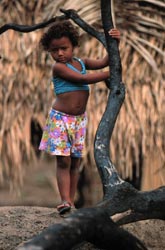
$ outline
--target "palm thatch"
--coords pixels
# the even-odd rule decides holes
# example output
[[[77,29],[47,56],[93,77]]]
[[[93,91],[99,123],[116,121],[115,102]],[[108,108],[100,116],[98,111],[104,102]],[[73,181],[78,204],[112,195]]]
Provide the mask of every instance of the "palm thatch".
[[[157,187],[165,183],[165,143],[164,130],[165,126],[164,107],[165,86],[164,82],[163,69],[165,58],[164,48],[165,30],[164,13],[165,1],[123,1],[119,0],[114,3],[114,23],[121,31],[120,49],[123,71],[123,80],[126,84],[127,92],[125,102],[118,117],[111,143],[111,156],[123,179],[142,179],[140,185],[143,190]],[[50,87],[51,60],[45,53],[41,53],[38,47],[38,42],[43,29],[26,34],[8,31],[0,36],[1,47],[0,52],[1,57],[0,68],[1,72],[0,81],[0,152],[1,156],[0,169],[0,180],[2,184],[5,176],[11,181],[10,185],[21,183],[24,170],[23,163],[31,160],[34,156],[34,151],[31,142],[31,120],[39,123],[42,128],[53,97],[53,92]],[[48,0],[32,1],[22,0],[16,1],[3,0],[0,6],[1,19],[0,25],[11,22],[31,25],[61,14],[58,9],[75,9],[84,20],[101,30],[100,2],[95,0],[74,1],[68,0],[52,1]],[[83,166],[95,166],[93,151],[93,143],[96,130],[105,108],[108,91],[103,82],[91,87],[91,96],[87,108],[89,121],[86,146],[86,154],[83,162]],[[78,55],[96,58],[105,55],[106,51],[98,41],[81,31],[81,41],[83,46],[79,48]],[[92,168],[94,172],[96,168]]]

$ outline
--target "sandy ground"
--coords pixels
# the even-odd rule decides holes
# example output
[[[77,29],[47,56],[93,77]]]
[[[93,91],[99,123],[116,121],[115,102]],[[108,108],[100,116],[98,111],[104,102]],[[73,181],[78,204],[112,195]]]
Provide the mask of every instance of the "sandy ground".
[[[18,207],[14,207],[7,206],[9,207],[0,207],[0,250],[12,250],[16,249],[19,245],[37,235],[37,234],[53,224],[60,223],[65,219],[61,218],[56,211],[56,209],[40,207],[26,207],[22,206]],[[92,250],[99,249],[88,243],[84,243],[76,249],[83,250]]]
[[[0,207],[0,250],[13,250],[17,248],[21,243],[26,241],[30,239],[45,229],[53,224],[60,223],[65,219],[60,217],[54,208],[34,207],[21,206],[15,207],[8,206],[6,207]],[[131,232],[135,235],[146,245],[148,250],[165,250],[165,221],[159,220],[148,220],[146,221],[138,222],[131,224],[125,225],[124,228]],[[88,243],[84,243],[76,249],[81,250],[101,250]]]

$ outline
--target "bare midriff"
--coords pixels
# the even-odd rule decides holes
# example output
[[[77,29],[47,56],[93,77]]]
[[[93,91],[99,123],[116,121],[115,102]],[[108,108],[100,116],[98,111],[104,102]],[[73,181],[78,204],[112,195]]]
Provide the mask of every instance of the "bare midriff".
[[[58,95],[53,103],[52,108],[58,111],[63,112],[67,114],[74,115],[80,115],[84,113],[85,112],[88,99],[89,95],[89,91],[81,90],[77,91],[75,91],[63,93]]]

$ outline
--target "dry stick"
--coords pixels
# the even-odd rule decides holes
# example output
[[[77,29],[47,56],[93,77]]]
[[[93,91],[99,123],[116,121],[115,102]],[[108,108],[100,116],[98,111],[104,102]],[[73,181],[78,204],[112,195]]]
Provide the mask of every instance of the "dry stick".
[[[97,39],[98,40],[102,43],[104,47],[106,47],[106,43],[104,34],[103,32],[99,32],[97,31],[83,20],[77,13],[75,10],[71,9],[68,10],[62,9],[59,10],[64,13],[67,18],[71,19],[80,27],[86,32]]]
[[[64,15],[60,16],[54,17],[47,21],[42,22],[38,24],[30,26],[28,25],[21,25],[14,23],[9,23],[4,25],[0,27],[0,35],[10,29],[20,32],[26,33],[34,31],[38,29],[39,29],[43,28],[56,21],[61,21],[66,19],[67,18]]]

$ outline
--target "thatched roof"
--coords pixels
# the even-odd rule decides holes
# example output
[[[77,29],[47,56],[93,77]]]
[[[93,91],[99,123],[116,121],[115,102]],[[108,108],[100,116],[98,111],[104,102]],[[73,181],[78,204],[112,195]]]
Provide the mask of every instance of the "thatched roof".
[[[159,186],[165,183],[165,157],[164,132],[165,124],[164,107],[165,85],[163,72],[165,56],[164,50],[165,26],[164,17],[165,1],[125,1],[117,0],[114,6],[114,23],[121,31],[122,35],[120,45],[120,49],[123,71],[123,80],[126,84],[127,93],[125,101],[118,118],[114,131],[111,144],[111,156],[122,177],[132,180],[136,176],[142,176],[141,188],[147,189]],[[31,122],[37,122],[42,128],[53,97],[53,92],[50,87],[51,65],[52,61],[47,54],[41,52],[38,46],[38,42],[43,30],[25,34],[9,30],[0,36],[0,53],[1,57],[0,66],[0,148],[1,159],[0,166],[0,177],[2,182],[6,176],[15,183],[22,182],[23,163],[31,160],[34,155],[34,150],[31,144]],[[77,10],[79,15],[95,27],[101,29],[99,0],[75,1],[68,0],[52,1],[47,0],[37,1],[15,1],[3,0],[0,6],[1,19],[0,24],[13,22],[31,25],[61,14],[58,8],[71,8]],[[91,96],[87,108],[89,119],[86,148],[86,155],[83,165],[95,165],[92,146],[96,130],[105,108],[108,91],[103,82],[91,87]],[[106,53],[102,45],[82,31],[83,46],[79,49],[79,56],[100,57]]]

